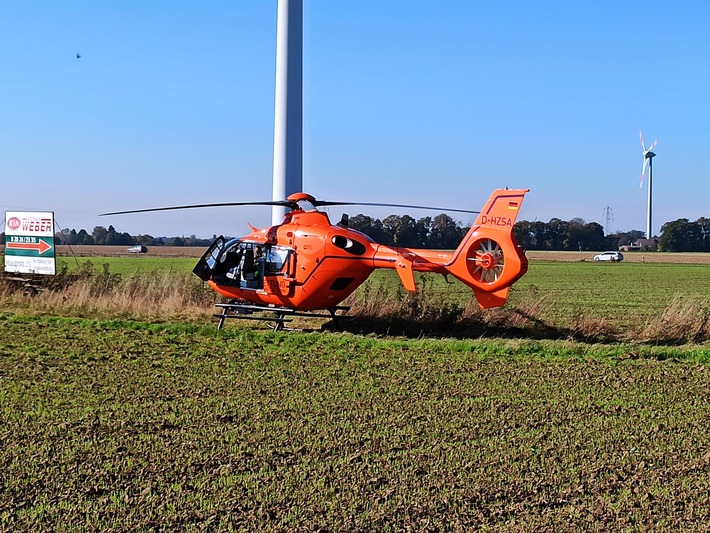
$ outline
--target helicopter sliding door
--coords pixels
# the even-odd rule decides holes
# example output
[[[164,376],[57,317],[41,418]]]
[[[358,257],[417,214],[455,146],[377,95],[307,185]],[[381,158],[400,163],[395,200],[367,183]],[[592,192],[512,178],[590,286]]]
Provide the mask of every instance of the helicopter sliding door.
[[[240,286],[244,274],[254,272],[254,252],[250,243],[244,243],[237,239],[226,240],[223,236],[219,236],[211,245],[194,268],[193,272],[204,281],[212,281],[225,285]]]
[[[194,274],[204,281],[209,281],[217,263],[218,258],[224,249],[226,244],[226,240],[224,236],[220,236],[211,245],[193,269]]]

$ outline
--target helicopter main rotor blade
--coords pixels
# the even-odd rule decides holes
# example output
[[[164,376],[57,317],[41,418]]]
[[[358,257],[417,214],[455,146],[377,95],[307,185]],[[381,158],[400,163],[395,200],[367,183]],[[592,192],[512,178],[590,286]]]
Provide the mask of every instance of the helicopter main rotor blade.
[[[292,206],[292,202],[284,200],[282,201],[241,202],[212,203],[206,204],[199,204],[167,207],[143,209],[120,211],[103,213],[98,216],[103,216],[127,214],[152,212],[198,208],[221,207],[250,206],[279,206],[288,207]]]
[[[103,213],[98,216],[105,216],[166,211],[200,208],[219,207],[256,206],[279,206],[294,209],[298,209],[298,200],[291,200],[269,201],[241,202],[231,202],[200,204],[129,210]],[[408,209],[434,210],[444,212],[455,212],[471,214],[477,214],[481,211],[415,205],[384,203],[353,202],[331,201],[318,200],[314,199],[310,202],[314,207],[325,206],[347,206],[354,205],[376,207],[388,207]]]
[[[448,212],[456,212],[474,214],[480,213],[480,211],[469,210],[426,206],[400,204],[382,203],[352,202],[324,201],[316,200],[313,206],[346,206],[350,205],[359,206],[384,207],[389,207],[409,209],[415,209],[432,210]]]

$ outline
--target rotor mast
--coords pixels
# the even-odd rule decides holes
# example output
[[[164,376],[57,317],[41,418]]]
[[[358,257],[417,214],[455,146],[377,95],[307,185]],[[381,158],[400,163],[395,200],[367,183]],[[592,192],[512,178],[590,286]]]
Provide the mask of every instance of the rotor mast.
[[[302,190],[302,103],[302,18],[303,4],[302,0],[278,0],[276,64],[273,175],[273,201],[282,201],[292,194]],[[272,206],[272,225],[281,224],[287,208],[281,206]]]

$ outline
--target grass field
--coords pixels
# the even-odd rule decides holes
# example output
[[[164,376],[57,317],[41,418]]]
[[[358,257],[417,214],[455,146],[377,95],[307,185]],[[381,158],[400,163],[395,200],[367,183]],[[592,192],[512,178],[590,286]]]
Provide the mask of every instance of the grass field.
[[[603,264],[587,262],[571,263],[532,260],[529,272],[516,286],[516,294],[524,293],[526,288],[535,287],[538,293],[549,300],[546,318],[557,324],[577,314],[605,317],[625,331],[646,322],[652,317],[660,314],[666,306],[676,298],[710,300],[710,265],[686,263],[651,263]]]
[[[531,258],[530,272],[515,285],[504,321],[517,313],[533,323],[507,330],[441,327],[428,339],[429,326],[403,316],[378,316],[374,321],[353,320],[348,333],[275,333],[261,326],[233,324],[218,332],[210,316],[213,297],[191,273],[196,257],[111,256],[78,258],[68,267],[87,270],[82,261],[91,260],[94,274],[73,292],[0,298],[0,531],[285,530],[356,531],[548,531],[710,531],[710,343],[693,340],[692,328],[710,319],[708,265],[638,261],[612,265],[547,256]],[[420,296],[409,307],[426,307],[430,301],[465,307],[471,296],[459,285],[446,285],[441,277],[419,278]],[[378,271],[361,291],[383,307],[389,296],[407,302],[395,278]],[[580,342],[578,333],[599,322],[616,333],[600,342]],[[644,341],[639,336],[653,324],[679,333]],[[696,303],[688,323],[668,312]],[[408,325],[407,336],[384,335],[400,321]]]
[[[710,366],[710,350],[700,347],[667,348],[509,340],[403,340],[335,334],[283,334],[233,328],[217,333],[213,327],[33,317],[1,313],[3,336],[0,359],[0,526],[4,531],[146,530],[444,530],[634,530],[704,531],[710,522]]]
[[[627,253],[625,262],[618,264],[594,263],[589,253],[567,252],[529,252],[530,270],[512,289],[510,305],[517,305],[534,297],[542,301],[536,308],[538,319],[553,327],[564,328],[581,319],[597,319],[607,321],[612,331],[620,334],[640,329],[661,315],[670,304],[679,300],[707,302],[710,298],[710,254],[679,254]],[[58,269],[64,265],[71,270],[79,269],[88,261],[99,271],[106,265],[109,271],[124,278],[159,272],[189,273],[204,249],[200,248],[168,247],[154,247],[155,252],[144,255],[130,255],[124,247],[92,247],[75,247],[76,257],[66,257],[68,250],[63,250],[58,262]],[[425,276],[419,284],[431,299],[453,301],[464,307],[471,296],[470,290],[458,282],[446,283],[440,276]],[[399,289],[399,281],[391,271],[377,271],[369,281],[370,292],[395,294]],[[103,252],[105,256],[93,256]]]

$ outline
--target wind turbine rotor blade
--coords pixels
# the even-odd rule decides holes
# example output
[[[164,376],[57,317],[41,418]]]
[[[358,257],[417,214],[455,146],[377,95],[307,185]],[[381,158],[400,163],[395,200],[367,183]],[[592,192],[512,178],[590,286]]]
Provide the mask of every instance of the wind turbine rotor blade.
[[[643,136],[641,131],[639,131],[639,136],[643,151],[646,152],[645,144]]]
[[[649,159],[648,158],[644,158],[644,161],[642,169],[640,185],[640,188],[642,188],[645,177],[645,171],[648,164]]]
[[[647,151],[651,151],[658,143],[658,139],[656,139],[648,149]]]

